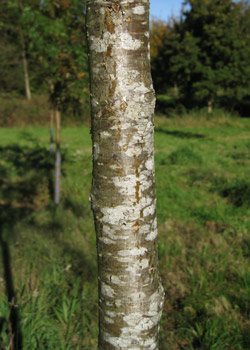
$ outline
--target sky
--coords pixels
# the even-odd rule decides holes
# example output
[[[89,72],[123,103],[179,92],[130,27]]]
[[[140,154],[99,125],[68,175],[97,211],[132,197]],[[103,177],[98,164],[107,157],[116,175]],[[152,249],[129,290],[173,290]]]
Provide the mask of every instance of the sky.
[[[150,0],[150,17],[156,17],[163,20],[167,20],[171,15],[178,16],[179,16],[183,0]]]

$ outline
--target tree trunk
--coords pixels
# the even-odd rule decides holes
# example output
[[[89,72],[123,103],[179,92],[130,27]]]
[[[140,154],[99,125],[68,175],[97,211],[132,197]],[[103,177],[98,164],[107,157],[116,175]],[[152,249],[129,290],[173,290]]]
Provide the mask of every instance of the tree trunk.
[[[21,34],[22,53],[22,58],[23,62],[24,74],[25,84],[26,96],[28,100],[31,100],[31,94],[29,81],[28,68],[27,62],[26,53],[25,45],[22,33]]]
[[[54,139],[54,109],[51,109],[50,112],[50,153],[53,153]]]
[[[56,124],[56,153],[55,172],[55,186],[54,201],[58,206],[60,199],[60,187],[61,167],[61,159],[60,140],[60,131],[61,117],[61,113],[57,108],[55,112]]]
[[[149,38],[149,0],[121,1],[108,1],[92,0],[88,5],[88,37],[90,60],[90,74],[92,118],[93,164],[93,180],[91,194],[92,208],[94,216],[97,239],[99,286],[99,350],[158,350],[158,329],[162,310],[164,295],[158,272],[157,236],[153,132],[153,117],[155,100],[150,71]]]
[[[212,101],[208,101],[208,114],[211,114],[213,110],[212,107]]]

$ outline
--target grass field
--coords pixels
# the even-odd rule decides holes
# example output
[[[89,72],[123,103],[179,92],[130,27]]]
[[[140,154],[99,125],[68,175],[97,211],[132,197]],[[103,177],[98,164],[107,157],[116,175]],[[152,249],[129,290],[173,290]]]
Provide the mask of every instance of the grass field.
[[[249,262],[250,236],[250,119],[237,119],[224,117],[207,119],[188,117],[177,119],[156,118],[155,147],[159,234],[159,249],[160,267],[166,298],[161,325],[160,350],[167,350],[231,350],[250,349],[249,315],[250,293],[250,266]],[[45,128],[0,128],[0,241],[2,248],[2,257],[0,287],[0,349],[11,349],[11,325],[19,331],[19,338],[24,350],[46,349],[96,349],[98,332],[97,280],[95,238],[92,216],[88,200],[91,182],[91,141],[88,127],[83,126],[78,128],[68,127],[62,130],[63,169],[61,205],[56,209],[51,201],[53,165],[53,158],[49,154],[49,130]],[[17,299],[13,303],[14,293]]]

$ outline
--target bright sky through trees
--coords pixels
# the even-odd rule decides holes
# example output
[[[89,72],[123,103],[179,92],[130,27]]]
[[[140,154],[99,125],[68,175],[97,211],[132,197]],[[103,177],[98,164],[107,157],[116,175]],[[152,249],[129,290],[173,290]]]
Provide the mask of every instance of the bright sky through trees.
[[[183,0],[151,0],[150,3],[150,11],[151,17],[156,17],[163,20],[167,20],[171,15],[177,16],[180,14],[181,6],[183,2]]]

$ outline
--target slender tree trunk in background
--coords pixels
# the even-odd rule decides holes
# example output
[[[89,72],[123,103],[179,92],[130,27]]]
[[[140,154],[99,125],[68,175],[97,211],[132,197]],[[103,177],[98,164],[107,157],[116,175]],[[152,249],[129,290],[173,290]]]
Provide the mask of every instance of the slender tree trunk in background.
[[[174,84],[174,95],[176,99],[178,96],[178,87],[176,81]]]
[[[25,88],[26,92],[26,96],[28,100],[31,100],[31,93],[29,81],[28,67],[26,55],[26,50],[25,43],[22,31],[21,25],[19,23],[20,27],[19,26],[20,33],[20,37],[22,49],[22,56],[24,72]],[[23,0],[19,0],[19,7],[21,12],[23,12],[24,11],[22,1]]]
[[[50,153],[53,153],[54,137],[54,116],[55,112],[54,109],[51,109],[50,112]]]
[[[97,237],[98,268],[99,280],[99,350],[158,350],[158,329],[162,311],[164,295],[158,272],[157,235],[153,131],[153,117],[155,102],[150,70],[149,39],[149,0],[108,1],[93,0],[88,2],[88,36],[90,59],[90,66],[92,117],[93,161],[93,180],[91,197]]]
[[[60,187],[61,167],[61,159],[60,140],[60,136],[61,116],[61,112],[57,109],[55,110],[56,128],[56,152],[55,171],[55,186],[54,201],[58,206],[60,199]]]
[[[31,93],[29,81],[28,68],[27,60],[26,55],[25,43],[23,37],[22,32],[21,34],[21,38],[22,52],[22,56],[24,72],[25,88],[26,92],[26,96],[28,100],[31,100]]]
[[[211,114],[212,112],[212,101],[208,101],[208,114]]]

